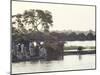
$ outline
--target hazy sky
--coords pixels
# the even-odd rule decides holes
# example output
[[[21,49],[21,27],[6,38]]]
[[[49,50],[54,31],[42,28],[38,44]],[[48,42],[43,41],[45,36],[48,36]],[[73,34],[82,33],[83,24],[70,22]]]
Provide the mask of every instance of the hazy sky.
[[[52,12],[53,20],[53,28],[52,26],[51,30],[74,30],[78,31],[76,30],[85,31],[90,30],[90,29],[95,31],[95,7],[93,6],[87,6],[71,5],[55,4],[40,3],[24,2],[19,2],[13,1],[12,4],[12,15],[19,13],[23,13],[25,11],[23,10],[36,9],[47,10],[51,12]]]

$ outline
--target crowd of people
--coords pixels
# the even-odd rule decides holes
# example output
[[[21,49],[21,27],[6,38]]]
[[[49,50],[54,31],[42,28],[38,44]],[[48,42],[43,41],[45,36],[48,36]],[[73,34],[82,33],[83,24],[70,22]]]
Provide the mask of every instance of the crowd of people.
[[[31,41],[26,43],[24,42],[25,43],[21,43],[13,44],[12,50],[13,60],[14,58],[21,59],[25,58],[30,59],[32,57],[45,58],[47,57],[47,51],[43,42],[38,43],[36,42]]]

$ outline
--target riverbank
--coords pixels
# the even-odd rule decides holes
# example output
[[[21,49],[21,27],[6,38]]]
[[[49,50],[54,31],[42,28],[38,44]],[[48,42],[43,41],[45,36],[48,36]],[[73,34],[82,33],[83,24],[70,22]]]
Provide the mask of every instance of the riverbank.
[[[69,51],[65,52],[65,50],[63,54],[65,55],[63,56],[68,55],[81,55],[92,54],[96,54],[96,50],[90,50],[84,51],[85,50],[81,51]],[[28,57],[26,58],[17,59],[17,58],[12,59],[12,62],[16,62],[27,61],[32,61],[41,60],[41,58],[37,57]],[[44,59],[42,60],[46,60],[48,59]],[[59,59],[54,59],[57,60]]]
[[[96,54],[96,50],[90,50],[86,51],[72,51],[64,52],[64,55],[79,55],[92,54]]]
[[[64,50],[72,50],[75,49],[73,50],[78,49],[79,46],[66,46],[65,45]],[[86,46],[88,47],[81,46],[83,50],[84,49],[95,49],[97,47],[93,46]]]

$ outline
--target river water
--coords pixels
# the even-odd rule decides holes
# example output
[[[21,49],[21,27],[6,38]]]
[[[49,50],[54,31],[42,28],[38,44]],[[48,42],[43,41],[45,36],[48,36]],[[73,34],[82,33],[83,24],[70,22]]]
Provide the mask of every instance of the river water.
[[[81,60],[80,57],[77,55],[72,55],[64,56],[64,59],[63,60],[59,60],[47,61],[43,61],[41,60],[33,62],[32,61],[22,62],[16,63],[12,63],[12,72],[13,74],[18,73],[25,73],[36,72],[40,72],[55,71],[70,70],[75,70],[90,69],[95,69],[95,54],[92,54],[88,55],[81,55]]]
[[[95,41],[66,41],[65,45],[63,46],[83,46],[84,47],[95,46]]]

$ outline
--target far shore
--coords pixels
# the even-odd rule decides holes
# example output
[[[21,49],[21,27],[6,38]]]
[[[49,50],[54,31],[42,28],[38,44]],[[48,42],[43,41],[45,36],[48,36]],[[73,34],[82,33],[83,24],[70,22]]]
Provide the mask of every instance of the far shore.
[[[77,50],[79,46],[66,46],[65,45],[64,50]],[[81,46],[83,50],[84,49],[88,49],[91,50],[92,48],[92,50],[96,48],[95,46],[88,46],[90,47],[86,46],[88,47]]]

